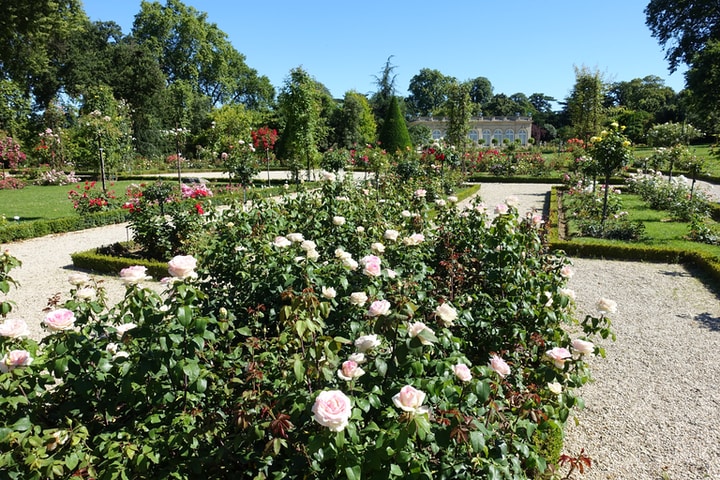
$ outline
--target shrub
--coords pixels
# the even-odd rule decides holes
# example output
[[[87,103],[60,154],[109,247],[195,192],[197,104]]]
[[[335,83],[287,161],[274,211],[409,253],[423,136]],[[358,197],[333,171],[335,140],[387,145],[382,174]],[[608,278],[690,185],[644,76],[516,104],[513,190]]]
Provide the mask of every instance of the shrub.
[[[237,478],[244,475],[254,478],[523,478],[547,471],[557,452],[556,431],[579,401],[574,390],[589,379],[583,353],[605,353],[598,347],[569,351],[571,339],[565,326],[576,323],[584,338],[611,336],[605,314],[578,322],[571,315],[572,299],[564,288],[572,272],[565,257],[548,253],[537,224],[521,217],[511,203],[492,222],[479,203],[460,214],[448,199],[430,204],[421,190],[409,191],[407,185],[382,182],[380,192],[328,180],[316,191],[211,213],[203,226],[207,240],[202,255],[173,257],[167,268],[174,278],[163,296],[141,287],[147,270],[135,267],[120,272],[128,292],[120,303],[105,311],[101,298],[91,300],[75,278],[71,299],[44,320],[51,333],[39,344],[32,340],[0,336],[2,351],[23,350],[29,354],[0,375],[0,399],[4,414],[0,426],[0,461],[11,478],[66,478],[79,475],[100,478]]]
[[[79,214],[84,215],[89,213],[93,213],[110,210],[117,207],[115,201],[116,197],[113,191],[104,191],[97,186],[97,182],[93,181],[87,181],[83,184],[77,185],[68,192],[68,197],[72,202],[75,209]]]
[[[140,247],[145,257],[151,259],[165,261],[175,255],[194,251],[195,245],[205,234],[203,230],[205,209],[210,208],[205,199],[212,196],[212,192],[205,186],[201,184],[187,185],[183,184],[179,193],[176,186],[161,181],[147,186],[135,186],[128,189],[127,194],[128,200],[123,206],[129,213],[130,228],[133,232],[133,239]]]

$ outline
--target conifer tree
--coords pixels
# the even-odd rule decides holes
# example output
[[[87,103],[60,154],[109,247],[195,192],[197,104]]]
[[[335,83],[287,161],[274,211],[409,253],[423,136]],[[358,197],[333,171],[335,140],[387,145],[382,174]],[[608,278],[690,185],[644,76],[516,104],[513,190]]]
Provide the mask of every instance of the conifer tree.
[[[404,150],[412,145],[406,123],[403,117],[396,97],[394,96],[391,101],[389,108],[381,129],[379,138],[382,146],[389,154],[393,154],[399,150]]]

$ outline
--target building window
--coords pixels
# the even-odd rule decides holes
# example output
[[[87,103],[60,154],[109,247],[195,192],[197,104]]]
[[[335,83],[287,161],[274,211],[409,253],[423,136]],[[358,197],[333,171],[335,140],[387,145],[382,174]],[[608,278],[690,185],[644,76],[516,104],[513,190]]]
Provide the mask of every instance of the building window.
[[[528,139],[527,130],[522,129],[518,131],[518,136],[522,145],[526,145],[528,141]]]
[[[515,142],[514,141],[515,134],[514,130],[510,129],[507,129],[505,132],[505,139],[506,139],[511,143]]]
[[[432,132],[432,136],[433,140],[438,140],[442,138],[442,133],[440,130],[436,129],[435,128]]]
[[[471,140],[472,142],[477,143],[479,138],[479,134],[478,131],[473,129],[469,131],[468,136]]]
[[[483,132],[483,136],[484,144],[488,146],[492,145],[491,144],[492,134],[490,129],[484,129]]]
[[[502,143],[503,137],[503,133],[501,129],[495,129],[494,133],[494,137],[493,140],[495,140],[498,145],[501,145]]]

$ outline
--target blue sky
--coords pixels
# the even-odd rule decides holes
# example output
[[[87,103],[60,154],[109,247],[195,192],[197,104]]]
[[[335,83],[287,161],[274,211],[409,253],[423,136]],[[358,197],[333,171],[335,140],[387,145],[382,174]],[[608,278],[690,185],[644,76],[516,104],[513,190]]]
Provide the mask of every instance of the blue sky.
[[[377,89],[375,83],[389,55],[395,68],[397,93],[405,96],[411,78],[423,68],[436,69],[446,75],[466,80],[481,76],[490,79],[495,94],[542,93],[563,100],[568,96],[575,82],[575,66],[600,72],[605,81],[626,81],[651,75],[660,77],[677,92],[684,88],[684,67],[670,76],[662,49],[645,24],[644,9],[649,0],[549,0],[544,2],[525,0],[501,1],[475,0],[437,1],[417,0],[410,2],[387,0],[340,1],[314,0],[278,0],[270,2],[237,0],[184,0],[184,4],[208,13],[208,19],[226,33],[234,47],[245,56],[248,65],[267,77],[276,88],[280,89],[292,68],[301,66],[314,78],[325,85],[335,97],[342,97],[348,89],[370,94]],[[140,0],[82,0],[90,20],[113,20],[121,26],[125,34],[130,33],[134,17],[140,10]]]

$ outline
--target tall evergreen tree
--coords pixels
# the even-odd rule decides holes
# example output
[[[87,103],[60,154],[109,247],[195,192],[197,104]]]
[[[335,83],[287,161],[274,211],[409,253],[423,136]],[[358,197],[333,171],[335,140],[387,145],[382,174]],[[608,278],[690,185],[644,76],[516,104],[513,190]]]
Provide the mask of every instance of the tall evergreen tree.
[[[394,96],[391,100],[387,114],[384,120],[382,128],[380,132],[380,138],[381,146],[390,154],[400,151],[412,146],[406,122],[401,112],[397,98]]]

